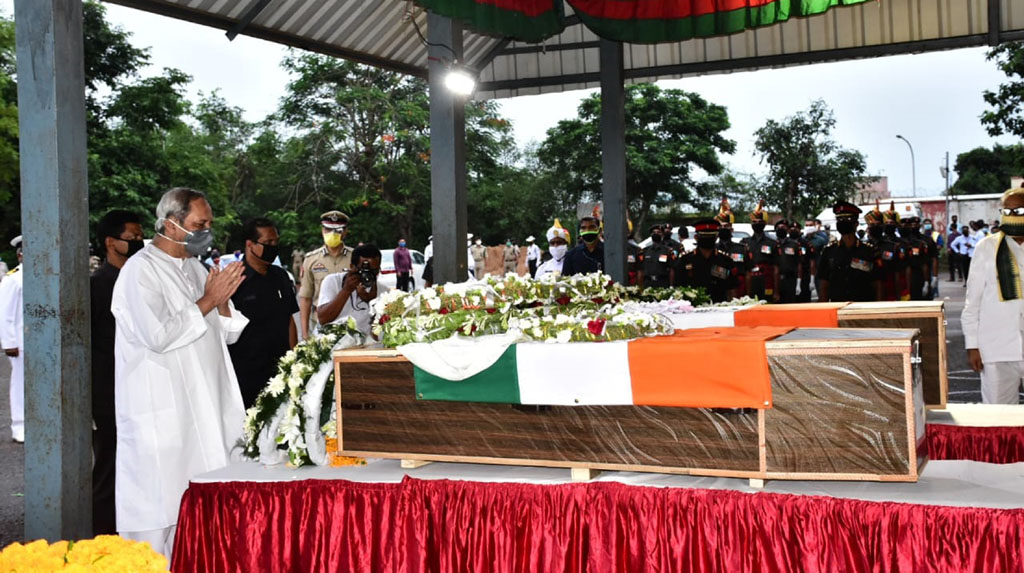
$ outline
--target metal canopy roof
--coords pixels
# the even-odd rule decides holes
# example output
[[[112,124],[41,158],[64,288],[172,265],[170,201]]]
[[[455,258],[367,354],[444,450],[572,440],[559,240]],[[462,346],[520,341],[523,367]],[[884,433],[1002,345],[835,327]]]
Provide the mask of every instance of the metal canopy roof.
[[[625,44],[625,77],[632,82],[713,73],[976,46],[1024,39],[1024,0],[884,0],[831,9],[826,13],[728,36],[656,45]],[[411,20],[426,34],[426,14],[405,0],[107,0],[111,2],[259,38],[424,77],[427,73],[427,52]],[[464,64],[480,72],[477,99],[501,98],[597,87],[599,82],[598,37],[583,26],[566,4],[567,26],[561,34],[537,45],[481,35],[470,30],[464,32]]]

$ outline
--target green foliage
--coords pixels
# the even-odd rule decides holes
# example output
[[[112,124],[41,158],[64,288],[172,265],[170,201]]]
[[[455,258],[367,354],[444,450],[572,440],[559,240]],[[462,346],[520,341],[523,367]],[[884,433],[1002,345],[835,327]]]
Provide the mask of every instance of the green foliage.
[[[730,126],[726,108],[706,101],[698,95],[680,90],[664,90],[653,84],[636,84],[627,87],[625,100],[627,165],[626,184],[630,213],[637,228],[644,228],[646,218],[653,209],[677,203],[685,203],[700,207],[710,200],[701,179],[703,175],[717,175],[724,169],[718,154],[735,152],[735,143],[723,135]],[[599,200],[601,195],[602,165],[600,161],[600,127],[601,101],[598,93],[580,102],[577,119],[563,120],[549,130],[539,152],[541,164],[549,171],[557,200],[565,208],[574,208],[579,202]]]
[[[981,122],[991,136],[1010,134],[1024,139],[1024,114],[1021,109],[1024,104],[1024,42],[1011,42],[999,45],[989,51],[986,58],[990,61],[995,61],[997,66],[1007,77],[1007,82],[1000,85],[997,91],[983,91],[984,101],[993,108],[984,112],[981,116]]]
[[[1001,193],[1010,187],[1011,177],[1024,173],[1024,145],[1019,144],[1007,146],[996,145],[991,149],[979,147],[958,155],[954,167],[959,177],[950,190],[955,194],[968,194]]]
[[[825,207],[852,196],[859,185],[870,182],[872,178],[866,176],[866,159],[859,151],[843,148],[830,137],[836,122],[832,110],[821,100],[815,100],[807,111],[800,112],[782,121],[770,120],[755,132],[755,147],[769,171],[759,190],[769,205],[781,206],[787,220],[797,216],[814,216]]]

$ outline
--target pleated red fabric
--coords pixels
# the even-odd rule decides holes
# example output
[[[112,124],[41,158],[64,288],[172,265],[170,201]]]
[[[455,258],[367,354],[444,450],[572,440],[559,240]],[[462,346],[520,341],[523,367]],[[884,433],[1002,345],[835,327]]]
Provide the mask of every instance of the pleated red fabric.
[[[940,424],[928,424],[926,428],[926,437],[928,444],[930,460],[967,460],[1002,464],[1024,462],[1024,427],[977,427]]]
[[[408,480],[398,484],[368,484],[320,480],[268,483],[235,482],[192,484],[183,499],[172,568],[178,572],[468,572],[686,572],[690,571],[823,572],[977,572],[1024,571],[1024,510],[1000,510],[871,502],[823,497],[725,491],[629,486],[613,482],[549,485]]]

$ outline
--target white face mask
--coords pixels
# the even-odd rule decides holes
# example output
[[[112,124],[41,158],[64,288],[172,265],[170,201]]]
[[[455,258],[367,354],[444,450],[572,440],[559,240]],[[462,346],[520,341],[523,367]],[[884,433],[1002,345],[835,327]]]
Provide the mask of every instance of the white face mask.
[[[553,245],[549,247],[549,252],[554,259],[559,260],[563,258],[565,254],[567,249],[567,245]]]

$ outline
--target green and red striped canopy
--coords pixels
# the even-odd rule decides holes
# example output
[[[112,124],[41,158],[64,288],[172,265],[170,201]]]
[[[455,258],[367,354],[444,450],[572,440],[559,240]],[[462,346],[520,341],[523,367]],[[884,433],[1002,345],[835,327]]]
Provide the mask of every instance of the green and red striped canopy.
[[[683,41],[693,38],[732,34],[748,29],[785,21],[790,18],[816,15],[836,6],[857,4],[867,0],[565,0],[570,4],[583,23],[595,33],[606,39],[631,43],[658,43]],[[564,0],[417,0],[420,5],[436,13],[461,20],[478,32],[530,42],[536,42],[560,33],[564,28]]]

